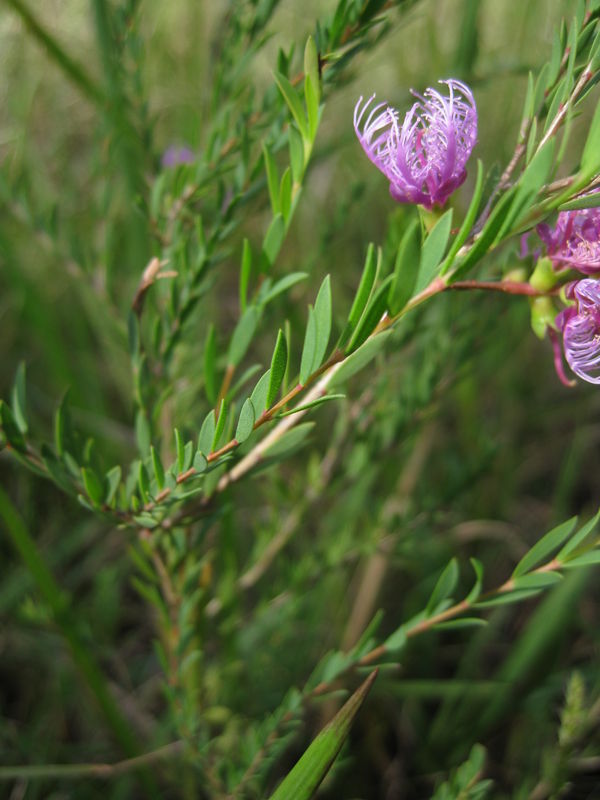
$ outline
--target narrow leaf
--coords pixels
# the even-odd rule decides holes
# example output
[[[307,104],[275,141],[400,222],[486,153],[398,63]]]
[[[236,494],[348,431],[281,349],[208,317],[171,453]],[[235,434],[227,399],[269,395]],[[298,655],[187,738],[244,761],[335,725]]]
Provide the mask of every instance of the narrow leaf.
[[[227,418],[228,406],[225,397],[221,402],[217,417],[217,420],[211,448],[211,452],[217,449],[219,445],[221,437],[224,431]]]
[[[397,252],[393,277],[388,296],[388,309],[391,315],[395,316],[406,304],[413,294],[419,272],[421,241],[419,220],[415,219],[408,226],[402,238]]]
[[[567,560],[570,554],[574,552],[585,540],[595,528],[600,518],[600,510],[596,515],[585,523],[581,528],[566,544],[561,550],[556,557],[559,561],[563,562]]]
[[[88,467],[81,467],[81,473],[85,489],[88,496],[94,506],[99,506],[102,504],[104,497],[104,491],[102,482],[93,470]]]
[[[282,330],[279,330],[278,335],[271,362],[269,387],[268,388],[266,400],[266,406],[270,407],[273,403],[278,393],[286,370],[288,354],[286,340]]]
[[[346,398],[344,394],[329,394],[308,403],[281,413],[277,417],[285,417],[301,411],[305,411],[313,408],[332,400],[342,399]]]
[[[22,434],[26,434],[28,430],[28,425],[26,419],[26,368],[24,362],[20,362],[17,369],[11,397],[11,403],[15,421]]]
[[[267,183],[272,211],[274,216],[280,212],[279,191],[279,177],[277,167],[271,153],[266,144],[263,143],[263,154],[267,179]]]
[[[300,375],[299,379],[301,384],[305,384],[312,371],[312,365],[315,359],[317,332],[317,328],[314,310],[312,306],[309,306],[308,313],[308,318],[303,347],[301,359]]]
[[[376,253],[373,243],[369,244],[361,278],[348,318],[346,326],[340,337],[338,345],[341,349],[344,346],[355,329],[371,296],[380,266],[381,260],[381,251],[379,248]]]
[[[278,213],[273,219],[265,235],[262,248],[263,256],[263,265],[264,271],[268,271],[274,264],[284,239],[286,227],[282,214]]]
[[[325,355],[329,341],[331,331],[332,319],[332,302],[331,293],[330,276],[327,274],[322,283],[315,302],[314,311],[316,327],[316,334],[315,349],[311,372],[317,370],[321,364]]]
[[[431,282],[442,259],[449,239],[451,229],[453,209],[449,209],[438,221],[424,242],[421,253],[421,257],[419,267],[419,272],[415,288],[415,293],[419,292],[427,286]]]
[[[165,476],[164,471],[161,460],[160,455],[152,445],[150,449],[152,463],[155,477],[157,485],[159,491],[163,489],[165,481]]]
[[[452,558],[441,574],[434,588],[426,608],[426,615],[431,614],[441,602],[449,597],[456,587],[458,581],[459,575],[458,563],[456,558]]]
[[[235,434],[235,438],[240,444],[250,437],[255,421],[255,410],[251,398],[247,398],[242,406]]]
[[[517,565],[513,573],[513,578],[526,574],[534,567],[559,547],[569,538],[577,523],[577,517],[573,517],[554,528],[540,539],[523,557]]]
[[[243,243],[242,258],[240,272],[240,280],[239,291],[240,309],[242,313],[246,310],[247,302],[248,288],[252,266],[252,251],[248,240],[246,237]]]
[[[354,333],[346,350],[347,353],[351,353],[363,344],[366,340],[373,332],[385,313],[387,307],[389,287],[394,275],[388,275],[376,292],[366,309]]]
[[[270,800],[310,800],[332,765],[349,733],[352,723],[371,687],[377,675],[376,669],[351,697],[333,719],[316,738],[273,794]]]
[[[217,353],[215,328],[213,324],[210,324],[205,344],[204,353],[204,382],[206,397],[212,406],[216,401],[218,393],[218,381],[216,367],[216,363]]]
[[[229,365],[236,366],[241,362],[253,338],[260,315],[260,313],[256,306],[248,306],[243,313],[234,330],[230,343],[227,360]]]
[[[380,333],[376,336],[369,339],[348,356],[344,360],[341,366],[337,371],[332,380],[331,385],[337,386],[343,383],[366,366],[377,354],[383,346],[391,333],[391,329]]]
[[[216,426],[215,415],[214,410],[211,410],[204,419],[199,436],[197,449],[206,455],[210,453]]]
[[[283,74],[276,71],[274,76],[279,89],[304,139],[307,139],[309,135],[308,126],[302,103],[299,94],[289,81]]]
[[[266,401],[268,389],[270,382],[270,370],[267,370],[261,377],[254,388],[250,396],[256,415],[257,420],[266,409]]]
[[[116,495],[121,479],[122,472],[120,466],[116,465],[107,472],[105,476],[105,483],[107,488],[105,500],[107,505],[111,505]]]
[[[483,192],[484,181],[483,162],[478,158],[477,165],[477,173],[475,186],[470,204],[462,224],[452,243],[448,253],[440,270],[441,274],[445,274],[450,269],[459,250],[463,245],[467,239],[475,222],[479,209]]]
[[[290,288],[299,282],[306,279],[308,277],[308,273],[302,272],[293,272],[280,279],[263,294],[261,291],[257,302],[262,305],[266,305],[276,297]]]

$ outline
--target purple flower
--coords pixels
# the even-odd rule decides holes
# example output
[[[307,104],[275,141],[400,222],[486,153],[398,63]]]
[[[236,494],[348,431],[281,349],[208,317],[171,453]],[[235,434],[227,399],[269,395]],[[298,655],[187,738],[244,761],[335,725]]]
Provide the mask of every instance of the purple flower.
[[[189,164],[194,162],[198,156],[187,146],[180,146],[170,145],[165,151],[162,156],[161,161],[162,166],[166,168],[174,167],[180,164]]]
[[[546,224],[537,225],[537,231],[546,246],[547,252],[555,267],[563,267],[575,269],[587,275],[600,275],[600,207],[579,210],[560,212],[557,220],[556,227],[552,228]]]
[[[423,95],[411,92],[418,100],[407,113],[400,127],[398,111],[383,103],[375,105],[364,120],[375,94],[364,103],[361,95],[354,111],[354,128],[365,153],[390,182],[390,193],[397,202],[419,203],[429,209],[435,204],[442,206],[452,192],[462,184],[466,177],[465,165],[477,140],[477,113],[473,96],[469,88],[458,80],[439,81],[448,87],[448,96],[444,96],[432,88],[428,88]]]
[[[585,381],[600,384],[600,281],[591,279],[582,279],[567,286],[567,295],[575,300],[576,304],[566,308],[556,317],[556,324],[563,337],[563,346],[566,360],[573,372]],[[564,383],[563,377],[559,370],[559,376]]]

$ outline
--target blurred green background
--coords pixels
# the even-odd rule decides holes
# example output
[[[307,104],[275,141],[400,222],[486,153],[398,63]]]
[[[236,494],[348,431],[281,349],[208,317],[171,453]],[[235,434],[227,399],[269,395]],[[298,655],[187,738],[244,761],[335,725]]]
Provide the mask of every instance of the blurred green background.
[[[240,718],[259,718],[276,706],[290,684],[301,685],[324,651],[352,638],[361,627],[360,616],[385,607],[388,629],[419,609],[443,564],[458,554],[468,586],[468,556],[482,559],[490,587],[503,582],[520,556],[545,530],[574,513],[591,514],[598,506],[600,396],[590,384],[567,390],[556,380],[549,344],[532,336],[526,300],[456,293],[406,321],[379,365],[356,377],[349,390],[350,415],[322,408],[311,444],[269,480],[250,479],[225,506],[218,526],[230,549],[220,555],[240,573],[260,543],[289,527],[289,541],[265,577],[227,606],[213,621],[227,646],[213,657],[208,676]],[[169,145],[185,145],[201,152],[226,4],[195,0],[112,2],[113,13],[132,13],[134,45],[124,49],[120,74],[110,74],[97,10],[81,0],[29,1],[35,17],[98,84],[123,98],[136,131],[135,143],[118,135],[120,121],[102,116],[83,90],[26,29],[11,0],[0,5],[0,397],[8,396],[18,362],[27,361],[29,403],[39,438],[50,439],[53,412],[68,387],[78,426],[97,437],[107,458],[124,463],[134,455],[130,370],[125,337],[125,314],[152,249],[152,232],[139,208],[160,170],[161,155]],[[488,770],[499,797],[529,797],[552,761],[565,685],[575,668],[583,675],[591,701],[599,695],[597,575],[578,571],[544,599],[492,613],[488,628],[424,637],[411,645],[400,669],[379,681],[322,796],[329,798],[430,797],[435,784],[480,741],[488,748]],[[389,259],[406,211],[392,204],[384,178],[371,168],[354,137],[351,121],[356,97],[374,92],[402,109],[409,104],[409,87],[420,90],[450,75],[469,81],[477,99],[480,129],[476,153],[488,167],[505,165],[514,150],[528,71],[548,59],[554,28],[577,4],[550,0],[422,0],[401,13],[389,12],[393,28],[378,47],[355,58],[350,82],[328,95],[308,183],[281,258],[280,271],[309,270],[312,281],[269,312],[265,329],[300,320],[324,275],[330,271],[339,322],[352,299],[368,241],[382,244]],[[61,585],[75,597],[88,640],[142,742],[168,741],[170,729],[156,656],[153,619],[132,587],[128,532],[110,528],[0,453],[0,477]],[[119,757],[34,586],[6,539],[0,537],[0,762],[5,765],[115,761]],[[220,268],[212,297],[198,322],[198,344],[189,341],[178,389],[182,418],[193,402],[194,369],[200,372],[207,318],[230,331],[236,322],[239,247],[236,243]],[[273,35],[252,68],[257,93],[269,87],[278,47],[302,46],[315,18],[335,3],[283,1],[270,24]],[[16,798],[137,796],[130,780],[34,781],[25,778],[0,787],[1,796]],[[385,555],[371,600],[354,603],[372,555],[379,548]],[[309,715],[307,728],[273,776],[289,765],[327,717],[326,707]],[[574,777],[570,798],[600,794],[600,778],[591,770]],[[243,236],[263,229],[266,207],[257,203],[243,224]],[[571,143],[575,159],[586,120],[577,120]],[[462,212],[469,201],[469,180],[454,200]],[[256,358],[269,359],[269,338]],[[585,744],[597,748],[594,729]]]

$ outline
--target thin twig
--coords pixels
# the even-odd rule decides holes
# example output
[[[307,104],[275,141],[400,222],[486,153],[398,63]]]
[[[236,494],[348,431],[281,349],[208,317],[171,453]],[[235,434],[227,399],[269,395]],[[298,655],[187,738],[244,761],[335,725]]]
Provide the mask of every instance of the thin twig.
[[[78,779],[83,777],[98,778],[110,778],[137,769],[142,766],[148,765],[160,760],[182,754],[185,742],[179,740],[166,745],[148,753],[114,763],[51,764],[45,765],[32,765],[4,766],[0,767],[0,781],[19,779],[47,779],[51,778],[72,779]]]

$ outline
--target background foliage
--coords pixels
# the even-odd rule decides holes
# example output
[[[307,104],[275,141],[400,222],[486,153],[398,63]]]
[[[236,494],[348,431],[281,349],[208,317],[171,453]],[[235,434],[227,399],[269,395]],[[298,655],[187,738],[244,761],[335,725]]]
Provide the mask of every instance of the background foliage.
[[[313,697],[298,715],[289,688],[303,687],[326,652],[352,648],[379,607],[385,610],[379,633],[384,638],[424,607],[443,568],[454,557],[460,565],[458,598],[470,591],[472,556],[485,566],[485,588],[499,587],[542,533],[577,512],[586,520],[597,508],[598,396],[588,384],[567,392],[556,380],[548,343],[531,336],[526,300],[460,292],[442,295],[396,330],[377,359],[348,383],[344,400],[326,404],[310,417],[317,423],[299,452],[235,485],[162,551],[145,546],[144,535],[95,515],[0,451],[1,482],[44,560],[39,569],[1,536],[0,753],[9,797],[172,797],[267,796],[342,704],[340,696]],[[0,10],[0,203],[1,397],[9,398],[19,362],[26,361],[28,424],[38,440],[53,441],[56,409],[68,388],[73,428],[98,443],[85,464],[126,465],[159,440],[165,466],[178,457],[171,430],[196,437],[225,372],[228,343],[239,319],[240,255],[246,238],[257,260],[272,216],[260,148],[266,140],[281,174],[288,163],[284,109],[271,71],[285,68],[292,44],[290,78],[302,69],[303,44],[345,3],[267,2],[29,2],[10,0]],[[398,663],[382,669],[319,796],[327,797],[532,797],[593,797],[598,788],[598,596],[594,571],[574,570],[547,596],[487,611],[488,626],[433,632],[410,641]],[[269,365],[278,329],[287,330],[290,356],[299,368],[308,303],[313,303],[326,273],[332,277],[334,330],[340,333],[357,286],[369,241],[379,243],[389,270],[410,211],[394,204],[356,142],[350,121],[356,96],[374,91],[401,107],[409,103],[408,87],[423,88],[448,75],[466,80],[477,96],[480,126],[476,156],[501,170],[514,151],[529,71],[549,58],[554,30],[577,9],[573,2],[488,0],[423,1],[355,4],[381,13],[385,21],[338,48],[345,57],[323,69],[325,109],[302,190],[274,267],[273,280],[300,270],[309,276],[266,305],[236,380],[250,364],[261,364],[249,388]],[[147,293],[140,334],[151,355],[146,361],[128,347],[127,315],[150,257],[164,258],[179,277],[160,281]],[[166,746],[147,776],[124,768],[98,775],[28,770],[27,765],[112,763]],[[200,155],[199,166],[162,169],[160,156],[171,145],[186,145]],[[575,122],[569,146],[576,162],[589,122],[589,108]],[[214,325],[217,385],[207,380],[205,346]],[[476,172],[473,161],[468,181],[452,202],[463,218]],[[92,695],[88,654],[101,671],[102,689]],[[107,708],[115,701],[129,725],[107,724]],[[340,677],[338,688],[355,689],[364,669]],[[273,716],[286,696],[293,724]],[[4,529],[21,524],[2,503]],[[188,624],[198,644],[177,639]],[[57,581],[40,592],[47,568]]]

